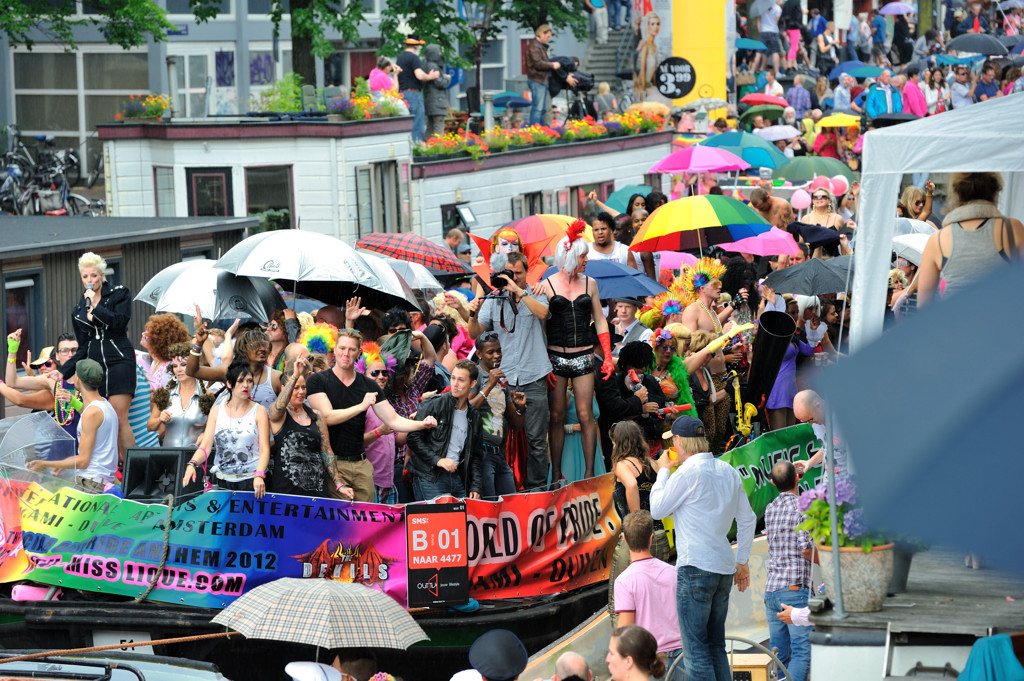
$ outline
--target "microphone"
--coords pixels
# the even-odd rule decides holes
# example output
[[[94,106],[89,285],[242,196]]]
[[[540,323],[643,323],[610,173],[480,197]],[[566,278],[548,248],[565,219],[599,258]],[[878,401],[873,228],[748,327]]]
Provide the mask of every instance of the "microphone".
[[[85,301],[86,310],[88,311],[91,307],[91,299],[86,296]],[[88,283],[86,286],[86,290],[94,290],[94,284]]]

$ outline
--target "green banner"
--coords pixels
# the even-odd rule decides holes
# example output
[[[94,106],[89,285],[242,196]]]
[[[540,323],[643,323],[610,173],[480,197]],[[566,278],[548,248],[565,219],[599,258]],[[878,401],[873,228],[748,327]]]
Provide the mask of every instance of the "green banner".
[[[762,435],[748,444],[725,453],[719,458],[737,468],[752,508],[759,520],[763,518],[767,505],[779,495],[770,478],[771,469],[779,461],[785,459],[792,461],[809,458],[820,446],[809,424],[801,424]],[[800,491],[814,487],[822,467],[816,467],[804,475],[798,486]]]

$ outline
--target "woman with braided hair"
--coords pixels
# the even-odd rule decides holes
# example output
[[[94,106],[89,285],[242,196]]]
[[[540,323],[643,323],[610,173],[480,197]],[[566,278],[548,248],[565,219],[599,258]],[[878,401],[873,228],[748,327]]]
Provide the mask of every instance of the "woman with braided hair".
[[[603,354],[602,372],[606,378],[614,372],[609,329],[601,308],[596,281],[584,274],[589,246],[582,235],[587,225],[581,220],[576,220],[555,248],[555,264],[558,270],[540,284],[540,291],[547,295],[550,314],[547,321],[548,352],[555,383],[549,391],[550,425],[549,436],[552,484],[559,485],[562,478],[561,468],[568,379],[573,379],[576,403],[585,463],[585,478],[593,477],[597,437],[593,413],[595,329]]]
[[[186,375],[187,361],[190,345],[187,341],[173,344],[166,349],[170,357],[165,370],[174,377],[165,386],[154,391],[151,398],[151,414],[147,422],[147,430],[158,432],[162,447],[193,447],[197,445],[206,427],[207,418],[215,398],[208,390],[204,382]]]

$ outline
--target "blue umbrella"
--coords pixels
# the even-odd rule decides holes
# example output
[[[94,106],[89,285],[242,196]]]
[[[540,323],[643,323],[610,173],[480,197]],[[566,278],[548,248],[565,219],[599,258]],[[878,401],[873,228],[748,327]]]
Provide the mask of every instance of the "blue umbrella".
[[[853,60],[841,63],[832,69],[829,74],[829,80],[837,80],[842,73],[850,73],[851,69],[859,68],[866,66],[861,60]]]
[[[507,95],[495,98],[493,101],[495,107],[525,108],[530,107],[532,102],[518,95]]]
[[[1024,55],[1024,40],[1020,42],[1010,50],[1010,55]]]
[[[742,49],[758,51],[763,51],[767,50],[767,46],[763,42],[748,38],[740,38],[735,41],[735,47],[738,49]]]
[[[731,131],[714,136],[701,143],[710,146],[722,148],[742,158],[753,167],[763,167],[776,168],[788,163],[789,159],[772,144],[760,137],[751,133],[736,131]]]
[[[666,289],[641,271],[622,264],[617,261],[603,260],[592,260],[587,263],[584,274],[596,280],[600,299],[605,299],[621,297],[641,297],[657,295],[666,291]],[[556,267],[550,267],[541,278],[545,279],[558,271]]]
[[[651,193],[652,187],[645,185],[626,185],[609,195],[604,202],[608,207],[620,213],[625,213],[627,206],[627,202],[632,195],[639,194],[645,197]]]
[[[876,66],[866,65],[864,66],[856,67],[846,73],[858,79],[863,78],[876,78],[880,76],[883,69]]]

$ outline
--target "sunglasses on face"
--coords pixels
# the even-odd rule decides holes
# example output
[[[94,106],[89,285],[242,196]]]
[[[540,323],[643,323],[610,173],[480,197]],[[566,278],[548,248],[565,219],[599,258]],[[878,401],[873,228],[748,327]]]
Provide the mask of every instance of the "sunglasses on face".
[[[37,366],[42,369],[47,369],[52,368],[55,366],[53,361],[51,360],[47,360]]]
[[[828,197],[825,195],[814,195],[813,198],[816,199],[825,199]]]
[[[378,369],[369,371],[369,375],[374,378],[387,375],[388,371],[385,369]]]
[[[280,328],[277,322],[272,322],[274,323],[269,324],[267,328],[269,330],[277,331]]]

